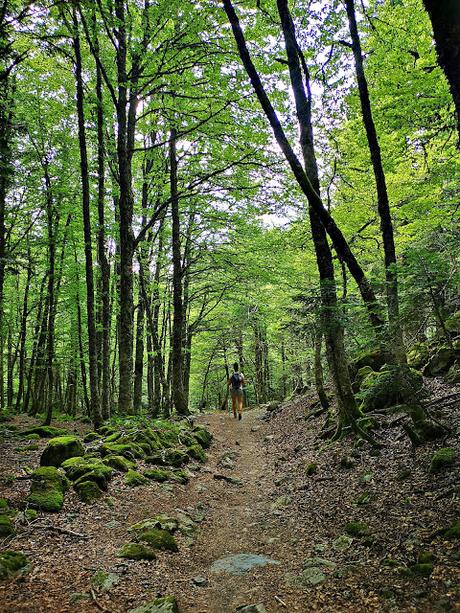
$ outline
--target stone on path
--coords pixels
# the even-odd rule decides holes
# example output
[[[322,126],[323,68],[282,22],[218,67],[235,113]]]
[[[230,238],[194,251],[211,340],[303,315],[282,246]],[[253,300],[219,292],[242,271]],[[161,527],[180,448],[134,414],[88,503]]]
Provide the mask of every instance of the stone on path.
[[[259,604],[255,605],[251,604],[253,605],[241,605],[236,608],[235,612],[238,613],[267,613],[267,612],[263,604]]]
[[[228,555],[215,561],[210,568],[211,572],[224,572],[236,575],[242,575],[250,569],[260,566],[264,566],[268,564],[280,564],[279,562],[262,555],[256,554],[247,554],[243,553],[241,554]]]
[[[140,606],[134,609],[129,610],[129,613],[180,613],[177,603],[176,599],[171,596],[165,596],[167,597],[158,598],[150,602]]]

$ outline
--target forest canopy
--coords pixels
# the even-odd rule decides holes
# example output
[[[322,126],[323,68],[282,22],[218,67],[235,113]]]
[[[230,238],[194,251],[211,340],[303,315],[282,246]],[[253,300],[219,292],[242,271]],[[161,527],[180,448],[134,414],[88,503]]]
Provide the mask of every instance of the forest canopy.
[[[114,414],[184,415],[200,407],[220,408],[226,400],[229,366],[237,360],[246,378],[246,403],[259,405],[316,387],[325,410],[330,405],[323,386],[331,382],[335,405],[333,433],[349,427],[365,435],[357,372],[364,366],[376,372],[385,364],[407,380],[421,367],[427,375],[445,372],[453,382],[460,378],[455,341],[459,326],[459,234],[458,73],[451,58],[456,29],[441,18],[442,6],[458,24],[458,10],[448,2],[409,0],[260,2],[126,1],[29,2],[2,0],[0,16],[0,410],[42,416],[48,425],[56,415],[87,415],[97,426]],[[431,362],[443,349],[447,357],[439,371]]]

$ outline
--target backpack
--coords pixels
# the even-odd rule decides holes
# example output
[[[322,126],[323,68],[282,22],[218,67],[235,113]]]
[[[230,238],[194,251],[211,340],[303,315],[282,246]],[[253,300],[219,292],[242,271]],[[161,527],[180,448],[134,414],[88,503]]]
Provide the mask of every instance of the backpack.
[[[236,390],[240,389],[241,383],[241,376],[239,373],[235,372],[234,372],[231,377],[231,383],[232,389]]]

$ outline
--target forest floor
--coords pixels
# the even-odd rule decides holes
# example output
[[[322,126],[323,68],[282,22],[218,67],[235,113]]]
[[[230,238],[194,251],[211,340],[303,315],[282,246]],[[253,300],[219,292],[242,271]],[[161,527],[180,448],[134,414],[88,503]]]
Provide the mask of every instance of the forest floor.
[[[459,458],[460,407],[457,401],[441,417],[453,428],[445,440],[421,447],[413,453],[407,438],[393,428],[379,431],[388,444],[379,452],[367,446],[353,449],[350,439],[335,443],[325,451],[317,445],[323,417],[304,421],[309,398],[301,398],[286,404],[268,420],[265,409],[246,411],[241,422],[224,413],[206,414],[197,419],[215,435],[207,460],[186,485],[152,484],[135,488],[126,487],[119,473],[111,482],[108,497],[90,506],[81,503],[72,491],[67,494],[63,510],[58,514],[40,515],[38,519],[19,529],[12,541],[0,545],[25,552],[31,563],[29,572],[0,585],[0,611],[5,613],[80,612],[126,612],[161,595],[175,595],[182,613],[232,613],[241,605],[263,605],[267,613],[323,611],[332,613],[392,611],[423,612],[460,610],[458,541],[445,539],[440,530],[459,518],[458,491],[452,494],[452,483],[458,483],[458,464],[433,476],[427,471],[433,451],[442,446],[455,446]],[[127,528],[139,520],[163,512],[172,515],[185,510],[195,521],[196,530],[192,537],[178,534],[179,553],[160,553],[156,561],[127,561],[116,556],[121,546],[129,540]],[[3,442],[0,463],[0,495],[19,508],[29,489],[28,481],[10,477],[24,475],[24,465],[37,466],[41,448],[25,454],[17,451],[18,440]],[[434,554],[434,568],[429,578],[407,571],[422,553]],[[353,520],[367,524],[367,534],[351,537],[345,534],[345,525]],[[102,586],[94,582],[94,575],[103,569],[110,579]],[[304,466],[317,462],[317,471],[308,477]],[[16,426],[29,425],[33,420],[17,417]],[[81,433],[85,428],[80,423],[76,428]]]

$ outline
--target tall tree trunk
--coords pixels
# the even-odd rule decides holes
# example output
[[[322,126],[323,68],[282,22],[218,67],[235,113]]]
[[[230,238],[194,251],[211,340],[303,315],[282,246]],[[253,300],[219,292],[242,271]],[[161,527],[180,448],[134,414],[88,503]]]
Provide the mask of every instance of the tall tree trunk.
[[[105,231],[105,158],[104,135],[103,93],[101,69],[97,62],[96,67],[97,126],[97,149],[98,171],[98,222],[97,245],[97,254],[100,271],[100,292],[99,301],[101,317],[101,347],[100,364],[98,372],[100,382],[102,419],[107,420],[110,416],[110,328],[111,324],[110,317],[111,312],[110,305],[110,265],[107,257]]]
[[[426,9],[429,15],[431,20],[439,63],[445,73],[450,86],[455,106],[457,118],[457,128],[460,142],[460,4],[458,0],[423,0]]]
[[[18,388],[15,407],[15,411],[18,412],[23,398],[25,371],[25,354],[27,334],[28,304],[29,292],[32,275],[32,267],[30,247],[28,242],[28,262],[26,284],[24,291],[23,307],[22,311],[20,333],[19,361],[18,370]]]
[[[78,129],[82,191],[83,222],[84,236],[86,296],[89,364],[90,394],[90,410],[93,423],[96,429],[101,425],[102,419],[99,395],[98,362],[95,313],[94,282],[92,252],[92,238],[90,208],[90,190],[84,110],[84,97],[80,40],[78,33],[78,22],[74,9],[73,13],[74,33],[73,43],[75,55],[76,100],[77,104]]]
[[[258,73],[251,59],[240,23],[230,0],[222,0],[225,11],[229,19],[241,59],[264,112],[272,128],[275,137],[289,165],[300,188],[308,200],[310,207],[326,230],[333,242],[336,252],[346,263],[357,284],[364,302],[368,310],[370,320],[376,331],[376,335],[380,336],[384,323],[379,312],[379,307],[373,290],[364,272],[351,250],[344,236],[332,217],[324,206],[320,196],[314,188],[307,174],[289,142],[273,107],[267,95]]]
[[[144,331],[145,327],[144,323],[145,303],[141,285],[139,282],[138,305],[137,309],[136,332],[135,365],[134,368],[134,411],[139,412],[142,405],[142,395],[143,379],[144,365],[143,361],[144,357]]]
[[[47,288],[48,304],[47,338],[46,347],[46,381],[48,388],[46,413],[45,424],[50,425],[52,420],[53,404],[54,374],[53,370],[54,364],[54,347],[55,315],[55,271],[56,249],[56,234],[57,228],[54,227],[55,207],[53,197],[51,190],[51,182],[48,167],[48,162],[45,158],[44,166],[46,201],[48,245],[48,284]]]
[[[175,128],[171,128],[169,150],[170,176],[172,232],[173,291],[173,316],[172,339],[172,394],[175,410],[180,415],[188,415],[188,410],[183,383],[183,371],[184,365],[183,348],[184,311],[182,293],[183,289],[182,278],[183,273],[182,262],[180,232],[180,217],[177,182],[177,169],[176,142],[177,132]]]
[[[133,202],[131,168],[128,140],[128,97],[127,84],[129,80],[127,72],[127,30],[124,0],[115,0],[115,13],[118,23],[116,32],[118,45],[116,62],[117,66],[118,89],[117,112],[117,149],[119,184],[119,200],[120,277],[119,312],[119,335],[118,339],[119,355],[119,384],[118,407],[121,414],[131,414],[133,410],[133,337],[134,319],[133,296],[133,267],[134,241],[132,225],[133,215]]]
[[[390,346],[386,348],[386,353],[390,356],[394,356],[395,363],[406,363],[406,357],[399,311],[399,306],[396,252],[395,247],[393,226],[390,209],[388,193],[378,137],[373,117],[367,80],[364,69],[362,51],[355,11],[355,0],[345,0],[350,32],[363,120],[369,148],[376,186],[381,231],[384,249],[387,306],[390,335]]]

